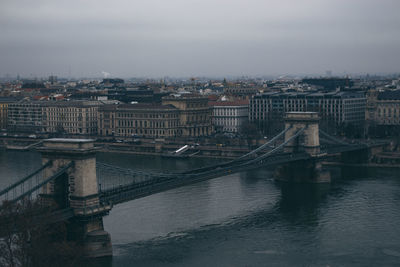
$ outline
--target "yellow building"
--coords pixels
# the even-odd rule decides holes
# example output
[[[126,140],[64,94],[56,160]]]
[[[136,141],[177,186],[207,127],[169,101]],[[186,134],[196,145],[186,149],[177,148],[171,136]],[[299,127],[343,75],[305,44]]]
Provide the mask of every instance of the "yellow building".
[[[167,97],[163,97],[162,102],[165,105],[172,105],[178,109],[179,109],[179,119],[180,123],[179,130],[179,135],[185,137],[195,137],[206,136],[210,135],[213,131],[212,122],[211,123],[212,108],[208,106],[208,98],[198,95],[191,95],[172,95]]]
[[[8,118],[8,106],[10,102],[10,101],[0,99],[0,129],[5,129],[7,128]]]

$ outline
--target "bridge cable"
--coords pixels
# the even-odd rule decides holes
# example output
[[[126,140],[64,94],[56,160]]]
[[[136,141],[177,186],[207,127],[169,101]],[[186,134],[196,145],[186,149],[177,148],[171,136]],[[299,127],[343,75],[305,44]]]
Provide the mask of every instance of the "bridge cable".
[[[96,162],[96,165],[101,168],[103,167],[103,168],[111,170],[117,170],[120,172],[125,172],[126,174],[137,175],[156,175],[163,174],[165,173],[147,172],[140,170],[135,170],[128,168],[124,168],[108,164],[100,162]]]
[[[242,160],[242,159],[247,157],[263,149],[268,146],[272,143],[274,142],[289,130],[293,128],[293,126],[290,126],[281,132],[269,141],[268,142],[264,144],[252,151],[232,161],[237,161]]]
[[[252,163],[255,162],[259,161],[273,154],[282,148],[288,143],[297,137],[302,133],[304,132],[305,128],[305,127],[301,129],[298,132],[292,136],[287,140],[283,143],[279,145],[279,146],[268,152],[254,159],[249,161],[242,164],[240,165],[247,165]]]
[[[182,172],[175,173],[175,174],[180,175],[191,174],[189,173],[197,172],[206,171],[210,169],[214,169],[220,167],[226,167],[233,164],[237,164],[237,163],[250,155],[251,155],[263,149],[269,145],[274,142],[290,129],[293,127],[291,126],[281,132],[272,139],[265,144],[264,144],[252,151],[238,158],[228,161],[217,164],[212,165],[186,171]]]
[[[0,191],[0,196],[1,196],[7,193],[15,188],[21,184],[22,184],[46,168],[52,164],[52,161],[48,161],[47,163],[41,166],[41,167],[30,174],[18,181],[13,184],[10,185],[4,189]]]
[[[319,128],[319,133],[325,136],[326,138],[330,139],[336,143],[343,145],[348,145],[350,144],[346,142],[334,137],[320,129]]]
[[[41,182],[29,190],[25,192],[16,198],[10,201],[12,203],[13,203],[19,200],[32,193],[44,185],[57,178],[62,175],[65,171],[74,165],[74,162],[72,161],[58,170],[57,172],[45,180]]]
[[[252,151],[236,159],[230,161],[217,164],[196,169],[186,171],[182,172],[170,173],[152,173],[138,172],[131,169],[127,169],[98,162],[97,163],[99,167],[105,167],[112,170],[118,170],[122,172],[129,173],[132,175],[140,174],[145,175],[147,174],[151,176],[161,176],[168,177],[176,175],[182,175],[189,174],[193,172],[203,172],[220,167],[225,167],[238,162],[251,155],[254,154],[268,146],[274,142],[288,131],[294,127],[290,126],[282,131],[269,141],[265,144],[264,144]],[[277,152],[277,149],[272,150]],[[279,148],[283,147],[281,145]],[[288,139],[291,140],[293,139]]]

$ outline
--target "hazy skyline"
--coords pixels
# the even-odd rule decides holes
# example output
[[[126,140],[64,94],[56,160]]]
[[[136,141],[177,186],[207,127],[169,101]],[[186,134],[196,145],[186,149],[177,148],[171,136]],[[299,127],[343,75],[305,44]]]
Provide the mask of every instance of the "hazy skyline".
[[[100,77],[105,71],[114,76],[126,77],[143,76],[157,77],[166,76],[228,76],[324,73],[330,69],[334,74],[355,73],[389,73],[400,72],[400,0],[291,0],[249,0],[245,1],[225,0],[207,0],[197,1],[185,0],[109,1],[99,0],[71,1],[29,0],[1,0],[0,5],[0,75],[44,76],[48,75]]]

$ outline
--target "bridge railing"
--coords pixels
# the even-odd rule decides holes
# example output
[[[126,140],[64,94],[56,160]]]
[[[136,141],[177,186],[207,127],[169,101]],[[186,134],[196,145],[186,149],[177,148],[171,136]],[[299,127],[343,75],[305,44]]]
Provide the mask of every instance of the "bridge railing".
[[[141,170],[136,170],[125,168],[115,166],[99,162],[96,162],[96,171],[99,184],[99,190],[102,191],[114,189],[129,184],[142,183],[148,181],[154,180],[155,176],[156,178],[163,177],[165,178],[173,176],[174,174],[161,173],[153,172],[149,172]]]

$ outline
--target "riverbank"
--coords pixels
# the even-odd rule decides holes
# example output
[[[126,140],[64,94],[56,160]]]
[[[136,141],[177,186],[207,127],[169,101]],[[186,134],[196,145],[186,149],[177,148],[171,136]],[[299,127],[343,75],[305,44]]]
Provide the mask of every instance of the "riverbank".
[[[359,163],[357,164],[353,163],[349,163],[331,162],[323,162],[322,164],[323,166],[338,167],[357,167],[376,168],[385,168],[396,169],[400,169],[400,164],[394,164],[376,163]]]
[[[157,156],[167,155],[171,152],[175,151],[185,145],[191,146],[186,153],[192,157],[197,158],[212,158],[231,159],[239,157],[247,153],[256,146],[263,144],[263,139],[261,142],[255,141],[252,147],[236,145],[236,146],[218,143],[213,144],[209,142],[205,142],[201,144],[186,140],[179,140],[177,143],[170,140],[141,140],[141,142],[131,142],[118,140],[114,142],[108,141],[103,141],[95,140],[95,146],[99,148],[99,151],[112,153],[116,152],[121,153],[125,153],[137,155],[159,155]],[[42,139],[18,138],[9,138],[0,138],[0,148],[11,150],[25,151],[34,149],[35,144],[39,144]]]
[[[169,144],[159,145],[145,144],[137,145],[133,144],[115,143],[110,144],[108,143],[96,142],[96,146],[98,147],[101,152],[115,153],[116,152],[121,153],[125,153],[139,155],[156,155],[160,156],[167,155],[172,151],[175,151],[182,147],[179,145]],[[202,146],[201,145],[194,147],[194,146],[189,149],[187,154],[193,155],[189,157],[198,158],[210,158],[233,159],[239,157],[247,153],[252,150],[247,148],[229,147],[224,147]]]
[[[123,140],[118,140],[114,141],[108,140],[96,140],[95,145],[101,152],[110,153],[123,153],[137,155],[149,155],[162,156],[169,155],[186,145],[190,147],[185,153],[186,156],[180,158],[186,158],[190,157],[197,158],[208,158],[235,159],[251,151],[257,147],[268,141],[264,139],[256,140],[252,140],[250,147],[237,140],[230,140],[216,142],[213,138],[205,138],[197,143],[192,140],[175,139],[171,140],[165,139],[142,139],[138,142]],[[374,156],[371,163],[352,164],[348,164],[337,162],[326,162],[325,165],[336,166],[370,167],[375,168],[379,167],[386,168],[400,168],[400,152],[395,152],[382,152]],[[38,138],[32,139],[33,138],[0,137],[0,148],[23,151],[32,150],[35,146],[40,144],[43,139]]]

